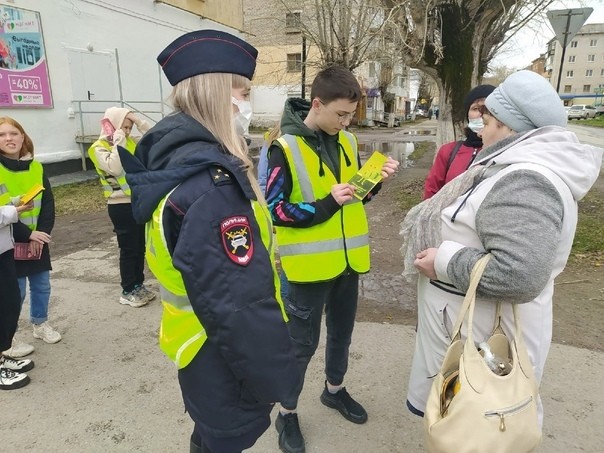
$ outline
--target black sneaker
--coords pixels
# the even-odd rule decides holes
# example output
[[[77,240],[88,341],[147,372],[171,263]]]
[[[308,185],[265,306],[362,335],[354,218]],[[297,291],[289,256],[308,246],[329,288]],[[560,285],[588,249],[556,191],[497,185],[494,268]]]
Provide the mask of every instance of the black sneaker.
[[[278,433],[278,443],[281,451],[287,453],[305,453],[305,443],[300,428],[297,414],[294,413],[283,415],[279,412],[275,422],[275,426]]]
[[[34,362],[29,359],[14,359],[5,355],[0,358],[0,366],[5,368],[19,373],[23,373],[28,371],[34,368]]]
[[[0,390],[8,390],[17,389],[26,386],[30,382],[30,378],[26,374],[20,373],[15,372],[0,365]]]
[[[325,406],[336,409],[348,420],[357,424],[362,424],[366,422],[368,418],[367,413],[363,407],[350,396],[344,387],[334,394],[330,393],[327,388],[327,384],[325,382],[325,387],[323,392],[320,397],[320,400]]]

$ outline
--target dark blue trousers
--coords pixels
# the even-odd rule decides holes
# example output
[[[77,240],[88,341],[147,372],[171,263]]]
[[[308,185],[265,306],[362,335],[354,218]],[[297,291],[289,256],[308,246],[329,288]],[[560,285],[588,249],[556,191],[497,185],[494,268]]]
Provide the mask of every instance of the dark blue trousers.
[[[346,273],[331,281],[305,284],[289,282],[288,294],[284,302],[289,318],[288,328],[293,344],[301,377],[299,385],[293,389],[289,397],[280,402],[285,409],[294,410],[297,406],[299,397],[302,390],[307,367],[317,348],[320,336],[323,312],[325,312],[327,335],[325,359],[325,372],[328,382],[335,386],[342,383],[348,367],[349,349],[356,315],[358,299],[358,273]]]

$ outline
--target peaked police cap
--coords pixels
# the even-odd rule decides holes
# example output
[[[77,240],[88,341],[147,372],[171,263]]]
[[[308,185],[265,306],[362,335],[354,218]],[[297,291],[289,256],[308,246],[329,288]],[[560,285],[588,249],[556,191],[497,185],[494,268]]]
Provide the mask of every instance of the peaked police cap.
[[[252,46],[238,37],[222,31],[205,29],[187,33],[176,39],[161,52],[157,59],[172,87],[183,80],[199,74],[210,73],[227,73],[238,74],[251,80],[255,70],[258,51]]]

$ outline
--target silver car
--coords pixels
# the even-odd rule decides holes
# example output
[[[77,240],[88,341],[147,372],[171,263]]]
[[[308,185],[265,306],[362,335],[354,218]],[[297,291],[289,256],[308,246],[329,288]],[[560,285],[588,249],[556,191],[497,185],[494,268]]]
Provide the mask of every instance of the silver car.
[[[594,106],[590,105],[577,104],[570,107],[567,113],[568,119],[582,119],[595,118],[596,114],[596,109]]]

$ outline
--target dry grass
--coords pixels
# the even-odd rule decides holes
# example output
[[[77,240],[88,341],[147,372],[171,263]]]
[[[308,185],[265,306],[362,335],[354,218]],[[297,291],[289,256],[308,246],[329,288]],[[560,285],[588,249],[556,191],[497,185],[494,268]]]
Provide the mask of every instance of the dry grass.
[[[57,216],[63,215],[96,212],[106,209],[106,201],[103,196],[101,187],[99,181],[96,179],[87,182],[70,184],[53,188]]]

